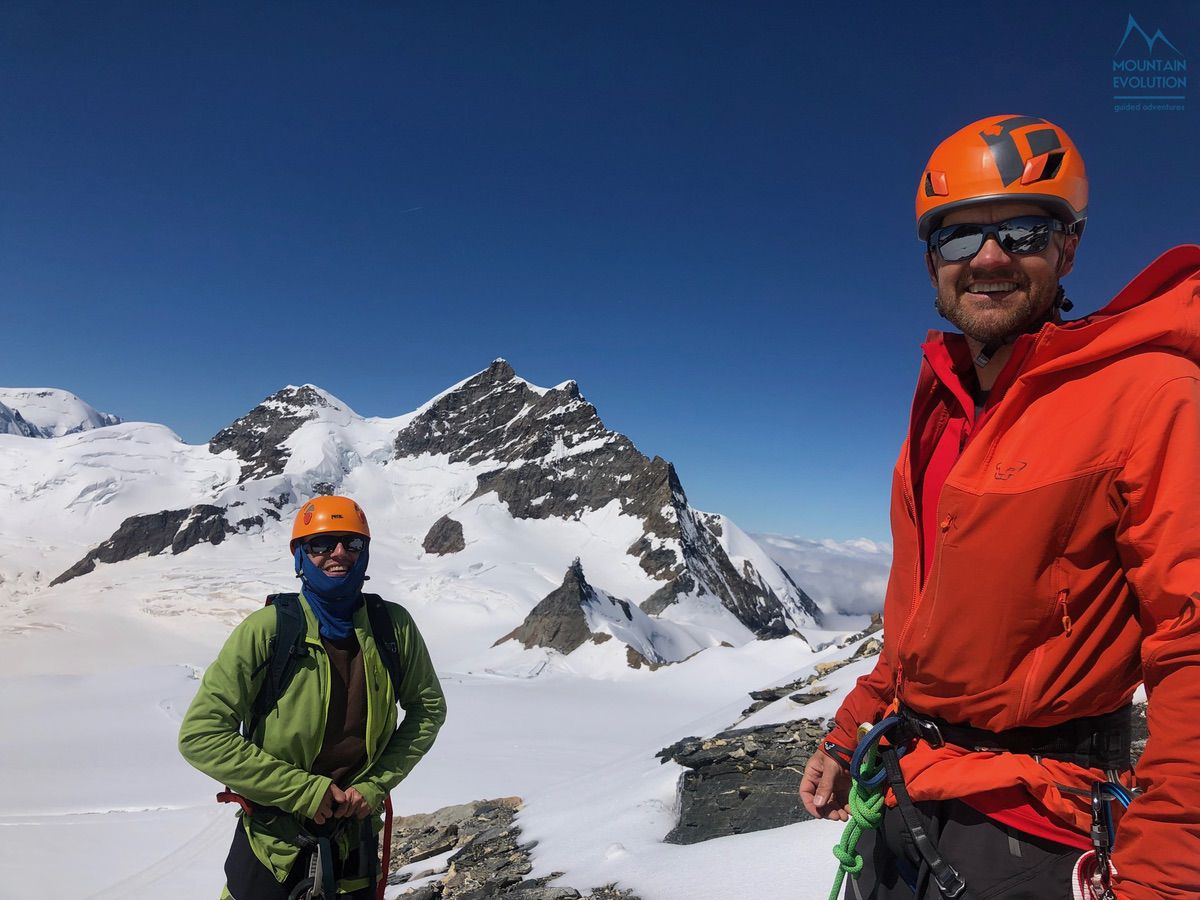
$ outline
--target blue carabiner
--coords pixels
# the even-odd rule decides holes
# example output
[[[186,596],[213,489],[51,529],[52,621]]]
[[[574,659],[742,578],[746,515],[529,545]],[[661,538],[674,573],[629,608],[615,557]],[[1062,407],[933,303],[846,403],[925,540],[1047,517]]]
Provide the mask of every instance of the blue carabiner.
[[[871,748],[876,745],[886,732],[901,722],[900,716],[893,715],[886,717],[869,730],[859,742],[851,759],[850,766],[850,776],[864,788],[869,789],[875,789],[882,785],[887,777],[886,769],[881,765],[876,772],[869,776],[864,776],[861,772],[864,758]],[[897,751],[897,757],[901,756],[907,748],[899,747]]]

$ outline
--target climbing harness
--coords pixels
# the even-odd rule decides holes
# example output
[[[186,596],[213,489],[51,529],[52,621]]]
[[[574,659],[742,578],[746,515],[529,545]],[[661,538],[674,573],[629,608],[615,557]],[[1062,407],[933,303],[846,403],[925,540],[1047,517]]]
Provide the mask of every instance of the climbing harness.
[[[847,873],[857,877],[863,867],[863,858],[854,851],[862,832],[880,825],[886,791],[889,787],[914,845],[942,895],[949,900],[972,900],[973,896],[958,871],[943,857],[908,792],[899,761],[919,740],[935,749],[951,743],[975,751],[1010,752],[1057,759],[1108,772],[1108,781],[1095,784],[1092,794],[1093,822],[1091,832],[1093,847],[1076,865],[1073,886],[1073,900],[1116,900],[1109,883],[1115,870],[1109,858],[1116,838],[1111,806],[1113,800],[1127,807],[1133,795],[1117,781],[1117,771],[1130,768],[1131,705],[1100,716],[1084,717],[1045,728],[1025,727],[998,732],[953,724],[932,716],[924,716],[898,703],[893,710],[874,726],[864,723],[858,730],[859,743],[852,754],[826,740],[822,749],[849,770],[852,781],[850,796],[851,821],[833,852],[840,865],[829,900],[837,900]]]

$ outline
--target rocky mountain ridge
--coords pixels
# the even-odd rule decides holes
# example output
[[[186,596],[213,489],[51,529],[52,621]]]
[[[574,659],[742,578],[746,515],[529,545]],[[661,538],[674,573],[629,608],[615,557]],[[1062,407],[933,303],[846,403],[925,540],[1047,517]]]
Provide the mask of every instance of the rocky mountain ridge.
[[[585,400],[572,380],[550,390],[538,390],[520,378],[505,360],[496,360],[490,367],[434,401],[397,435],[394,446],[397,459],[436,454],[484,468],[471,499],[495,492],[514,517],[531,519],[568,518],[618,502],[623,513],[643,520],[645,533],[627,549],[647,574],[665,584],[641,605],[645,613],[658,614],[686,594],[715,595],[757,637],[774,637],[791,633],[800,622],[816,622],[820,615],[814,602],[777,566],[771,563],[788,586],[782,596],[749,561],[737,568],[721,544],[721,518],[692,510],[673,466],[661,457],[647,458],[624,435],[606,430],[594,406]],[[426,541],[440,546],[441,521]]]

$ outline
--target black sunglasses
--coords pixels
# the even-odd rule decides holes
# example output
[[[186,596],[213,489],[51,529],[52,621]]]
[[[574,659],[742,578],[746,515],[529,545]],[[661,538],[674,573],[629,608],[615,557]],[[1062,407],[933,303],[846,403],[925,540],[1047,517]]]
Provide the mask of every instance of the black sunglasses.
[[[347,552],[359,553],[366,547],[368,539],[358,535],[320,535],[303,542],[304,551],[311,555],[326,555],[333,552],[340,543]]]
[[[968,260],[978,253],[989,236],[994,236],[1002,249],[1007,253],[1021,255],[1039,253],[1047,248],[1052,231],[1069,231],[1059,220],[1045,216],[1028,215],[1016,217],[995,224],[978,224],[966,223],[940,227],[930,234],[928,245],[931,252],[936,250],[943,260],[950,262]]]

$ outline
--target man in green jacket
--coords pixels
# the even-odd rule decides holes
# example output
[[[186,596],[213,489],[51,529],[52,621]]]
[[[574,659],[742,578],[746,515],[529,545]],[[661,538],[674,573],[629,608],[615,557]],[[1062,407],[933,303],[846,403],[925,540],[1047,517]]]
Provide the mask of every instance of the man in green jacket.
[[[179,748],[188,762],[247,799],[254,812],[241,816],[225,866],[227,882],[221,897],[236,900],[286,900],[308,873],[310,838],[320,838],[329,848],[340,897],[373,898],[375,836],[384,799],[430,748],[446,716],[446,702],[423,640],[408,611],[394,603],[384,603],[398,649],[402,676],[396,692],[371,626],[362,590],[369,554],[370,531],[363,510],[351,498],[322,495],[303,505],[295,518],[291,546],[303,588],[299,601],[306,628],[294,673],[273,707],[257,717],[253,709],[271,662],[278,613],[268,606],[249,615],[232,633],[205,675],[180,729]],[[398,725],[397,702],[406,711]]]

